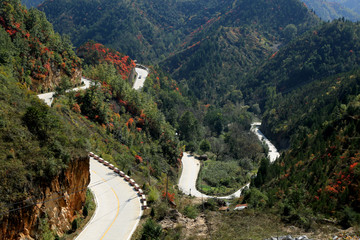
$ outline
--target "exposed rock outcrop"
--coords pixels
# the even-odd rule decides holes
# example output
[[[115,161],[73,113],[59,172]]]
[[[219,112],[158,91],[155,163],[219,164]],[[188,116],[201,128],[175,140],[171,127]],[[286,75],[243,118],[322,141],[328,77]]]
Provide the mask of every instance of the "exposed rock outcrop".
[[[38,239],[40,222],[40,218],[47,216],[51,229],[55,231],[61,236],[63,233],[71,228],[71,223],[75,218],[77,213],[81,212],[86,198],[86,190],[90,181],[89,164],[89,159],[87,156],[71,161],[68,167],[52,180],[41,184],[39,189],[33,191],[40,193],[36,198],[28,199],[16,207],[19,209],[0,219],[0,240],[23,239]]]
[[[182,226],[185,231],[183,231],[184,237],[185,239],[189,237],[194,237],[194,236],[198,238],[206,237],[208,233],[208,228],[206,224],[206,220],[204,215],[200,214],[197,218],[193,219],[186,217],[176,210],[171,210],[169,214],[160,223],[163,229],[173,229],[178,226]]]
[[[46,92],[55,91],[57,86],[59,86],[63,77],[67,75],[59,68],[58,68],[53,64],[51,68],[49,70],[48,75],[44,80],[40,80],[32,79],[32,83],[31,88],[33,91],[41,93],[39,91],[40,88],[43,92]],[[74,68],[70,78],[69,76],[70,83],[74,86],[81,83],[82,72],[80,69],[76,69]]]

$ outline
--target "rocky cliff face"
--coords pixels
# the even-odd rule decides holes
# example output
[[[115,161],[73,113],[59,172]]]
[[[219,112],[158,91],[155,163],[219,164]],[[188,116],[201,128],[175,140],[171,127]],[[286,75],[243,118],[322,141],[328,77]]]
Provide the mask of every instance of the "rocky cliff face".
[[[68,168],[51,181],[43,183],[40,188],[35,192],[40,192],[40,196],[35,199],[29,199],[17,207],[22,208],[11,213],[3,218],[0,223],[0,239],[8,240],[15,239],[38,239],[39,234],[40,218],[48,217],[48,221],[52,230],[56,231],[60,237],[63,233],[71,228],[71,223],[75,218],[77,213],[81,212],[86,196],[86,190],[90,181],[89,164],[89,157],[84,157],[71,161]]]
[[[55,91],[57,86],[59,86],[61,82],[63,76],[67,76],[66,75],[62,70],[58,68],[54,65],[50,69],[47,77],[41,80],[37,79],[32,79],[31,90],[32,90],[39,93],[42,92],[46,92]],[[76,86],[80,84],[81,83],[82,71],[79,69],[73,69],[72,74],[69,78],[70,82],[72,86]]]

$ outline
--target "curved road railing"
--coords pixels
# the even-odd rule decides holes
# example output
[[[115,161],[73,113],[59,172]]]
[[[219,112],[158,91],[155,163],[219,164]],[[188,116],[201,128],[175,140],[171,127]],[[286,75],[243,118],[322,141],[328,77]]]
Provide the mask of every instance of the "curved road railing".
[[[130,239],[138,225],[144,209],[147,209],[146,199],[145,195],[136,182],[122,172],[111,164],[98,156],[90,152],[90,162],[91,180],[89,187],[96,198],[97,208],[92,218],[76,239],[77,240],[93,240],[106,239],[110,240],[115,239]]]

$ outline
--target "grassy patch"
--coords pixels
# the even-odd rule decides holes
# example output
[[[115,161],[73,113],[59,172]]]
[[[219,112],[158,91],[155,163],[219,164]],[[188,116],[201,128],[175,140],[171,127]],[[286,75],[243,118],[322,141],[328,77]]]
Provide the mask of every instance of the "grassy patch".
[[[233,161],[224,162],[216,161],[209,160],[204,163],[200,171],[199,176],[197,182],[197,188],[206,194],[211,195],[218,195],[218,196],[230,194],[236,191],[244,185],[248,180],[246,174],[243,169],[239,166],[237,162]]]

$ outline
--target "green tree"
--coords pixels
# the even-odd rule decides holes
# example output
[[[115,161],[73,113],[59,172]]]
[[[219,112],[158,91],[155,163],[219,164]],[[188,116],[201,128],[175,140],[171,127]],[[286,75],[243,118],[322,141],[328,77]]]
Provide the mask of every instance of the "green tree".
[[[211,147],[211,146],[208,140],[206,139],[205,139],[201,141],[200,146],[200,150],[204,152],[210,151]]]
[[[189,142],[198,138],[199,126],[199,124],[193,113],[189,111],[186,111],[181,117],[179,123],[179,131],[180,139]]]

